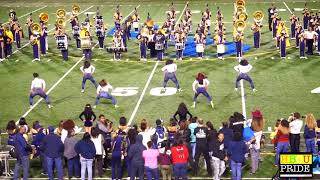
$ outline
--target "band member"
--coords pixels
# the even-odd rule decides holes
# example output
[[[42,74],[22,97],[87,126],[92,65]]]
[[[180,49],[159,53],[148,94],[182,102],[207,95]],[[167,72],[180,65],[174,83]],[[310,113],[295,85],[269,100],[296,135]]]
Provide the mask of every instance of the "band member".
[[[79,26],[79,21],[77,16],[76,15],[72,15],[70,19],[70,23],[72,28],[76,27],[74,26]]]
[[[115,13],[114,14],[114,20],[116,29],[119,29],[121,24],[120,23],[123,17],[122,14],[121,14],[119,9],[119,5],[118,5]]]
[[[289,37],[285,30],[282,30],[281,34],[279,38],[279,42],[280,54],[281,59],[285,59],[286,58],[286,54],[287,40]]]
[[[14,40],[13,39],[13,34],[10,30],[9,27],[6,27],[5,30],[4,40],[5,44],[5,55],[6,57],[10,57],[12,54],[12,45]]]
[[[83,53],[85,58],[85,60],[91,60],[92,56],[91,43],[91,37],[90,33],[87,29],[83,27],[84,28],[80,31],[81,47],[83,49]]]
[[[165,91],[166,89],[167,84],[170,79],[176,86],[178,92],[182,91],[181,90],[179,84],[179,83],[176,77],[177,66],[174,62],[173,64],[173,60],[168,60],[167,59],[166,64],[161,70],[164,72],[163,89],[162,91]]]
[[[113,89],[113,88],[110,83],[109,83],[104,79],[99,82],[99,86],[97,88],[97,95],[94,107],[95,109],[96,107],[99,103],[100,102],[100,98],[103,98],[110,99],[115,108],[118,108],[117,102],[114,96],[111,95],[111,93]]]
[[[16,42],[17,48],[20,49],[21,47],[22,30],[22,29],[19,24],[15,24],[14,27],[14,38]]]
[[[272,31],[273,29],[272,24],[273,24],[272,20],[273,22],[273,18],[272,18],[276,12],[276,7],[274,7],[274,3],[273,5],[272,3],[270,8],[268,8],[268,17],[269,31]]]
[[[5,31],[4,33],[4,29],[1,23],[0,26],[0,62],[2,62],[5,58],[5,46],[4,35]]]
[[[18,20],[16,14],[16,12],[12,9],[10,9],[9,15],[9,19],[13,21],[17,21]]]
[[[299,45],[300,59],[307,59],[306,55],[305,57],[305,52],[306,42],[304,36],[304,35],[302,32],[299,36]]]
[[[135,11],[133,15],[132,16],[132,20],[133,24],[132,24],[135,31],[137,32],[139,28],[139,24],[140,18],[138,14],[137,10],[135,7]]]
[[[254,43],[254,48],[258,48],[256,49],[260,48],[261,33],[261,29],[262,25],[259,23],[256,22],[252,25],[251,30],[253,31]]]
[[[318,34],[311,28],[313,27],[309,27],[307,32],[306,30],[305,32],[306,44],[308,49],[307,50],[307,54],[309,55],[313,55],[313,45],[316,38],[317,35],[318,37]]]
[[[42,24],[42,28],[40,34],[40,47],[41,55],[44,55],[42,56],[46,55],[47,47],[46,49],[47,45],[47,37],[48,33],[46,25]]]
[[[175,43],[176,49],[176,59],[178,60],[182,60],[184,46],[185,40],[185,36],[183,31],[177,31],[175,34],[175,41],[176,45]]]
[[[164,34],[162,34],[161,30],[158,30],[157,34],[153,37],[153,39],[155,43],[155,49],[157,53],[157,60],[161,61],[163,59],[164,47],[165,39],[166,39]]]
[[[112,44],[114,55],[114,60],[116,61],[120,61],[121,59],[121,53],[125,47],[123,42],[122,33],[121,31],[117,31],[116,33],[115,31],[115,34],[113,38]]]
[[[242,58],[243,53],[242,50],[242,46],[244,37],[243,32],[239,31],[236,31],[235,34],[234,39],[236,47],[236,57],[241,58]]]
[[[296,42],[296,48],[299,48],[299,39],[300,33],[301,35],[304,31],[302,26],[299,22],[299,19],[298,22],[296,26],[296,32],[295,30],[296,34],[295,36]]]
[[[139,39],[140,56],[140,60],[143,61],[147,61],[147,37],[142,36],[140,33],[139,33],[137,37],[138,41]]]
[[[272,30],[273,34],[272,32],[273,35],[273,39],[276,39],[277,33],[277,28],[279,24],[280,18],[279,18],[277,13],[275,13],[272,17]]]
[[[248,61],[246,59],[242,59],[239,64],[240,65],[238,65],[234,67],[235,71],[237,71],[239,74],[236,80],[235,89],[237,92],[240,80],[244,79],[245,80],[249,82],[254,93],[256,91],[253,81],[249,75],[248,74],[251,69],[252,69],[252,65],[250,65]]]
[[[72,29],[74,39],[76,40],[76,45],[77,49],[80,49],[81,47],[80,31],[80,29],[78,25],[75,25]]]
[[[212,98],[209,94],[208,91],[208,87],[210,83],[205,74],[203,73],[198,73],[196,78],[192,85],[194,93],[195,93],[193,100],[193,104],[192,107],[195,108],[197,100],[197,97],[201,94],[202,94],[206,97],[212,108],[214,108],[214,104],[213,103]]]
[[[96,35],[98,39],[99,45],[99,49],[103,49],[104,47],[105,31],[106,30],[103,24],[104,23],[100,24],[97,26],[96,27]]]
[[[217,45],[217,53],[218,59],[222,60],[224,59],[223,55],[225,52],[225,44],[226,38],[223,32],[222,31],[218,31],[218,32],[215,37],[215,42]]]
[[[39,52],[39,36],[36,34],[32,34],[30,38],[30,43],[33,49],[33,53],[34,61],[40,61]]]
[[[205,42],[205,35],[199,30],[198,30],[194,37],[194,40],[196,44],[196,50],[198,57],[198,59],[202,60],[204,54]]]
[[[286,36],[289,37],[288,28],[286,27],[284,22],[280,22],[278,26],[277,27],[277,47],[280,48],[279,46],[280,44],[280,39],[279,39],[282,33],[285,33]],[[286,38],[286,47],[290,47],[290,42],[289,38]]]
[[[55,37],[57,42],[57,46],[60,51],[61,49],[61,53],[64,61],[67,61],[68,59],[68,39],[70,40],[71,38],[67,35],[63,29],[59,28],[55,34]]]
[[[291,39],[295,39],[296,32],[297,20],[298,20],[296,16],[292,13],[292,16],[290,17],[291,31]]]
[[[85,61],[84,64],[84,66],[80,67],[80,69],[83,74],[82,87],[81,91],[83,94],[85,88],[85,84],[87,80],[90,80],[94,85],[96,89],[98,87],[98,85],[93,77],[93,74],[95,70],[95,67],[92,65],[91,65],[89,61]]]
[[[30,40],[32,34],[31,25],[33,24],[32,13],[30,13],[28,18],[27,19],[26,24],[28,27],[28,39]]]
[[[308,28],[310,18],[311,20],[310,11],[308,9],[308,8],[305,7],[304,11],[303,12],[303,26],[306,31]]]
[[[319,56],[320,54],[320,18],[318,18],[319,22],[317,25],[316,30],[317,35],[318,33],[317,38],[317,49]]]
[[[30,94],[29,99],[29,104],[31,109],[33,105],[33,99],[35,96],[39,96],[45,99],[46,102],[48,106],[48,108],[51,108],[51,106],[50,102],[49,97],[45,92],[46,84],[44,80],[40,78],[38,73],[33,73],[33,78],[34,78],[31,84]]]

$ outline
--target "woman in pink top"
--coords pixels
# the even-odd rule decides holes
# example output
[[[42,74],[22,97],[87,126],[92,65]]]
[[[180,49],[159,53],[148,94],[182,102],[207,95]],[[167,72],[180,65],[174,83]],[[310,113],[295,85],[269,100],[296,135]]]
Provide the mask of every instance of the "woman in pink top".
[[[159,180],[158,162],[158,159],[159,153],[158,149],[151,149],[153,144],[152,141],[150,141],[147,143],[148,149],[143,151],[142,157],[144,158],[145,164],[145,171],[147,178],[147,180],[151,180],[154,178],[155,180]]]

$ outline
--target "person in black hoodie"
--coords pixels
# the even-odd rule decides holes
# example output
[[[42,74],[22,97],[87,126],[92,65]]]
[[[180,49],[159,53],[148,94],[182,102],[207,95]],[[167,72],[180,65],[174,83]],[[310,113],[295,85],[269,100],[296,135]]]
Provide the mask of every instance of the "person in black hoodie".
[[[204,120],[200,119],[198,121],[198,127],[194,130],[194,134],[196,137],[196,142],[195,159],[193,168],[194,174],[195,175],[197,175],[199,170],[198,164],[200,157],[201,154],[203,154],[206,162],[207,170],[209,176],[213,175],[212,174],[212,171],[210,163],[209,152],[207,139],[209,133],[207,127],[204,126],[203,121]]]
[[[128,160],[129,160],[131,165],[130,172],[130,180],[134,180],[137,175],[139,178],[140,179],[144,179],[144,160],[142,156],[143,151],[146,150],[146,147],[142,144],[143,136],[139,134],[140,135],[137,135],[135,144],[132,144],[130,147],[128,154]]]
[[[224,172],[225,170],[225,161],[228,160],[224,147],[224,143],[223,142],[224,138],[224,134],[220,132],[214,139],[212,142],[211,147],[212,147],[211,152],[212,157],[211,158],[211,167],[213,168],[214,172],[213,171],[213,176],[215,180],[220,180],[220,178]]]

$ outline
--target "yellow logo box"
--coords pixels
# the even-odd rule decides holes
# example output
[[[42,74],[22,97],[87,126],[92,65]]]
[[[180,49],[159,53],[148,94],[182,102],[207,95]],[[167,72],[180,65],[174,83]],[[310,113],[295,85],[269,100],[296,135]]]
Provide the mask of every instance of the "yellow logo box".
[[[312,164],[312,154],[280,154],[280,165],[291,164]]]

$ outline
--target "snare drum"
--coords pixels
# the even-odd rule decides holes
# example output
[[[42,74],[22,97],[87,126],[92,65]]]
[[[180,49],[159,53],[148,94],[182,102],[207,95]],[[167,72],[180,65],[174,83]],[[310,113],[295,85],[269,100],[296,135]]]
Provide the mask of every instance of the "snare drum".
[[[134,21],[132,25],[134,29],[138,29],[139,27],[139,22],[135,21],[135,23]]]
[[[196,52],[199,53],[203,53],[204,51],[204,44],[197,44],[196,47]]]
[[[67,50],[68,47],[67,40],[66,36],[57,36],[56,38],[57,48],[60,50]]]
[[[156,43],[155,46],[155,50],[163,50],[164,46],[162,43]]]
[[[225,53],[225,45],[223,44],[218,44],[217,47],[217,53],[221,53],[219,54]]]
[[[176,50],[183,50],[184,48],[184,47],[183,43],[176,43],[175,48],[176,46]]]
[[[90,37],[86,38],[81,38],[81,48],[84,49],[91,49],[91,41]]]

